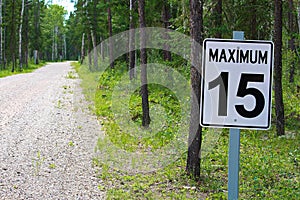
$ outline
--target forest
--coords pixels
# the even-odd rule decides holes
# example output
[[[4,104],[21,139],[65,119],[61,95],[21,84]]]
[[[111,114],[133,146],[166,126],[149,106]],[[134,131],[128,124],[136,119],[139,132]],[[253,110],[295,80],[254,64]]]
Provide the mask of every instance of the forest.
[[[272,127],[267,131],[245,130],[241,131],[241,151],[240,194],[241,199],[296,199],[299,194],[299,162],[300,156],[299,139],[300,117],[300,76],[300,0],[294,0],[144,0],[74,0],[75,11],[68,14],[64,7],[54,4],[46,0],[0,0],[0,77],[33,70],[47,62],[74,61],[73,65],[82,80],[82,86],[87,99],[94,103],[91,109],[98,118],[108,139],[99,139],[97,148],[102,154],[93,160],[94,165],[103,169],[99,177],[104,180],[104,185],[99,185],[99,189],[107,191],[108,199],[227,199],[227,176],[228,130],[221,129],[217,131],[199,126],[199,108],[201,81],[201,58],[195,46],[191,45],[190,39],[201,45],[205,38],[232,39],[232,31],[244,31],[245,40],[274,41],[274,68],[272,108]],[[173,161],[162,166],[153,165],[157,170],[145,173],[128,173],[135,171],[141,172],[145,164],[137,158],[136,171],[132,167],[128,170],[117,162],[134,165],[132,158],[117,156],[113,146],[128,152],[140,152],[155,151],[169,145],[178,150],[176,158],[172,158],[171,152],[164,152],[158,159],[158,163],[169,159]],[[156,47],[160,45],[160,49],[147,47],[146,34],[158,35]],[[183,150],[180,142],[172,144],[179,139],[178,133],[185,135],[188,148]],[[170,80],[164,85],[155,78],[166,72],[169,75],[162,79]],[[170,44],[180,45],[182,54],[175,53]],[[156,63],[163,69],[155,71],[146,63]],[[157,27],[159,31],[149,32],[145,27]],[[217,140],[209,139],[209,134],[218,134]],[[200,157],[200,152],[203,156],[208,148],[210,154]],[[117,54],[125,48],[123,56]],[[182,80],[187,84],[177,86]],[[210,149],[210,142],[213,142],[214,148]],[[183,113],[189,116],[183,119]],[[117,160],[111,161],[112,156]]]

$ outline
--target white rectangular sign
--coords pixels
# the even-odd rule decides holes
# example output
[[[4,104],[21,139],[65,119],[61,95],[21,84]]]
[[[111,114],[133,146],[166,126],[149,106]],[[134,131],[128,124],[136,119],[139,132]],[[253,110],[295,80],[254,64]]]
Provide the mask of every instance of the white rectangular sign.
[[[271,103],[273,60],[273,43],[268,41],[248,41],[212,39],[206,39],[203,44],[203,60],[202,75],[203,75],[202,84],[200,114],[200,125],[207,127],[223,127],[236,128],[259,129],[269,129],[271,121]]]

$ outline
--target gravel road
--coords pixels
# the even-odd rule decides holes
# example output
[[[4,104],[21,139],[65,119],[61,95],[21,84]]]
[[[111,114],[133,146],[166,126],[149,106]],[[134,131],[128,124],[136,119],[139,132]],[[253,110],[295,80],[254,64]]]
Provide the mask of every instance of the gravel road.
[[[102,183],[96,176],[98,170],[92,167],[92,159],[95,154],[94,150],[98,137],[101,133],[96,118],[87,111],[87,104],[79,86],[80,79],[71,79],[67,74],[76,75],[69,62],[53,63],[39,69],[32,73],[16,75],[0,79],[0,199],[10,200],[21,199],[41,199],[45,200],[52,199],[104,199],[105,193],[97,188]]]

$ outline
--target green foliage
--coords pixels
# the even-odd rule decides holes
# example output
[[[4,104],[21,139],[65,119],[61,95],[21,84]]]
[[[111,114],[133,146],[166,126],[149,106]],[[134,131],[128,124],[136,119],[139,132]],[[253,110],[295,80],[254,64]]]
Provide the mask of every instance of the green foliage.
[[[300,79],[299,72],[300,74],[299,68],[300,58],[288,49],[284,49],[283,52],[282,69],[283,77],[282,75],[283,95],[285,118],[287,133],[297,133],[300,127]],[[293,66],[291,65],[295,65],[294,82],[290,82],[290,68]],[[284,37],[283,35],[284,40],[290,39],[289,38],[289,37],[284,31]]]
[[[44,21],[41,25],[41,31],[43,44],[44,48],[43,51],[47,59],[48,60],[57,61],[59,58],[59,54],[62,54],[63,50],[63,35],[65,34],[64,17],[66,13],[66,10],[64,10],[64,7],[55,4],[48,6],[45,10],[44,16],[42,20]],[[58,46],[57,52],[52,52],[55,41]],[[53,59],[55,60],[52,60],[52,53],[53,55]]]
[[[132,175],[117,171],[98,163],[103,170],[99,176],[104,182],[104,187],[108,190],[107,195],[107,199],[125,199],[130,197],[130,199],[227,199],[227,179],[228,135],[224,134],[219,140],[214,149],[208,156],[202,159],[201,179],[200,182],[195,182],[185,175],[185,156],[163,169],[157,171],[153,173]],[[299,138],[299,134],[291,138],[283,137],[279,138],[274,136],[274,131],[242,131],[241,136],[240,181],[240,199],[296,199],[299,195],[299,182],[300,168],[299,164],[300,154],[300,149],[298,144]]]
[[[18,70],[17,70],[13,72],[11,72],[11,67],[10,65],[7,69],[3,70],[0,70],[0,78],[3,77],[9,76],[22,73],[29,73],[45,65],[46,64],[45,62],[41,62],[37,65],[33,64],[33,61],[30,61],[28,65],[28,68],[23,68],[23,70],[22,71]]]
[[[105,182],[101,186],[101,190],[107,191],[107,199],[227,199],[228,139],[228,135],[226,130],[224,130],[212,151],[207,156],[202,158],[201,169],[201,177],[200,182],[195,182],[186,176],[185,170],[186,160],[186,155],[182,155],[180,158],[164,168],[151,173],[134,175],[119,171],[109,167],[107,163],[102,163],[100,159],[94,158],[94,164],[102,168],[99,177]],[[300,171],[299,165],[300,153],[299,142],[300,136],[297,127],[288,126],[290,131],[285,137],[276,137],[274,125],[269,131],[253,131],[245,130],[241,132],[240,178],[240,182],[239,186],[241,199],[297,199],[299,192],[298,188]],[[154,142],[148,139],[140,140],[122,131],[122,128],[114,120],[113,113],[111,109],[112,103],[112,91],[117,85],[121,77],[126,71],[126,65],[123,63],[117,63],[114,70],[109,69],[104,72],[101,77],[96,78],[94,71],[91,75],[85,75],[82,84],[92,79],[97,81],[98,86],[95,91],[95,111],[99,117],[104,127],[105,133],[114,144],[128,151],[137,151],[141,150],[138,144],[142,143],[146,147],[153,147],[160,148],[162,145],[163,135],[172,141],[172,134],[177,129],[165,129],[159,134],[154,137]],[[177,120],[178,115],[178,105],[177,100],[171,92],[165,88],[157,85],[149,84],[149,94],[150,106],[159,102],[170,115],[166,116],[170,125]],[[139,90],[136,90],[131,96],[129,104],[130,115],[135,124],[140,126],[141,122],[140,118],[141,114]],[[177,63],[182,63],[178,58],[167,64],[179,69]],[[155,57],[149,59],[159,62],[156,54],[149,54]],[[101,149],[101,142],[106,142],[102,140],[98,145]],[[88,67],[82,67],[81,72]],[[77,71],[80,65],[76,64]],[[169,130],[171,134],[165,135]],[[296,118],[292,120],[296,123]]]

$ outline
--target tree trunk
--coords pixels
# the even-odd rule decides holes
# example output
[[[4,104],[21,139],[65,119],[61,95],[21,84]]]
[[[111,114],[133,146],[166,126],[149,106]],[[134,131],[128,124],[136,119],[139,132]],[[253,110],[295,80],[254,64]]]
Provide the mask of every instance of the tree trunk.
[[[289,48],[293,55],[296,55],[295,40],[296,29],[295,26],[295,17],[294,13],[295,9],[294,10],[293,0],[289,0],[288,19],[288,26],[290,38],[289,39]],[[295,66],[295,61],[293,57],[293,59],[290,67],[289,82],[292,83],[294,82]]]
[[[64,58],[66,61],[67,57],[67,47],[66,38],[66,34],[63,35],[64,49]]]
[[[300,34],[300,1],[298,1],[297,12],[298,17],[297,15],[298,24],[298,34]]]
[[[133,13],[135,9],[135,6],[136,0],[130,0],[130,16],[129,39],[129,76],[131,81],[135,76],[134,70],[135,66],[135,50],[133,50],[135,46],[135,23],[133,19]]]
[[[54,47],[54,53],[55,51],[54,58],[56,62],[58,58],[58,26],[55,26],[55,31],[54,42],[55,40]]]
[[[203,0],[190,0],[190,13],[191,35],[192,39],[199,44],[198,48],[193,42],[191,49],[191,63],[192,63],[190,75],[191,77],[191,113],[188,144],[189,144],[186,170],[188,175],[189,175],[196,179],[196,180],[200,178],[200,154],[202,138],[202,128],[199,123],[200,121],[200,111],[199,107],[200,99],[201,77],[201,50],[199,47],[202,41],[203,25],[203,17],[202,19],[203,11]]]
[[[81,58],[80,63],[83,64],[83,62],[85,55],[84,50],[85,52],[85,47],[84,46],[85,42],[84,41],[85,37],[85,33],[83,33],[82,36],[81,52]]]
[[[98,15],[97,8],[98,0],[94,0],[93,3],[94,3],[93,10],[93,16],[91,34],[92,34],[93,49],[94,57],[94,65],[96,72],[98,69],[98,56],[97,39],[97,13]]]
[[[93,58],[94,56],[93,65],[94,63],[94,67],[97,71],[98,67],[98,57],[97,50],[96,37],[93,30],[91,30],[91,36],[92,40],[93,50],[92,50],[94,55]]]
[[[107,9],[108,17],[108,22],[109,38],[109,53],[110,67],[113,68],[114,68],[113,53],[114,50],[113,49],[114,46],[112,38],[113,34],[112,29],[112,17],[110,5],[109,4]]]
[[[145,18],[145,0],[138,0],[138,5],[139,19],[141,31],[140,34],[140,44],[141,50],[140,54],[141,64],[141,85],[142,105],[143,116],[142,119],[142,126],[147,127],[149,127],[150,121],[149,107],[148,90],[147,83],[148,85],[147,76],[147,61],[146,40],[146,33],[144,29],[146,27]]]
[[[34,35],[35,41],[33,45],[33,49],[35,53],[36,51],[35,55],[37,55],[37,58],[35,58],[35,64],[39,64],[39,56],[38,56],[40,48],[40,0],[35,0],[34,3],[34,4],[38,4],[33,6],[35,6],[34,15]]]
[[[52,45],[52,61],[54,61],[55,49],[55,28],[53,28],[53,32]]]
[[[27,4],[28,4],[28,0],[25,0],[24,17],[24,32],[23,30],[24,38],[23,46],[24,52],[24,63],[26,68],[28,68],[28,60],[29,52],[28,54],[29,50],[29,35],[28,37],[29,31],[29,20],[28,18],[29,14],[29,10]]]
[[[257,17],[256,4],[257,4],[256,0],[252,0],[251,3],[251,7],[250,11],[251,15],[250,21],[251,31],[250,39],[254,40],[258,39],[257,28]]]
[[[88,44],[88,62],[89,70],[92,71],[92,61],[91,52],[90,54],[91,50],[91,35],[89,34],[87,34]]]
[[[168,5],[168,0],[164,0],[163,2],[162,13],[162,19],[164,26],[165,29],[169,29],[171,24],[170,21],[171,17],[169,3]],[[170,46],[168,40],[170,40],[170,35],[168,34],[168,30],[165,30],[163,34],[163,39],[167,41],[164,44],[163,56],[165,61],[171,61],[172,59],[172,58],[170,50]]]
[[[3,69],[4,69],[3,64],[3,29],[2,24],[3,26],[2,10],[2,0],[0,0],[0,70]]]
[[[285,130],[284,124],[285,126],[284,117],[284,108],[282,90],[282,0],[275,0],[275,11],[274,16],[275,14],[274,33],[274,43],[275,47],[274,56],[274,65],[275,75],[274,79],[275,85],[275,102],[276,118],[277,136],[284,135],[285,131],[284,128]]]
[[[14,72],[15,71],[16,59],[15,51],[16,43],[15,32],[16,32],[15,28],[16,30],[15,23],[16,25],[15,14],[15,5],[16,7],[15,2],[16,4],[15,0],[12,0],[12,5],[11,20],[10,29],[11,27],[10,36],[10,54],[11,58],[10,56],[12,63],[12,70],[10,71]]]
[[[215,38],[222,38],[222,33],[221,29],[222,23],[222,0],[217,0],[216,4],[213,11],[215,13],[214,15],[215,19],[213,20],[215,20],[215,24],[214,25],[216,29],[216,31],[214,35]]]
[[[23,67],[22,64],[23,66],[22,53],[22,29],[23,23],[24,7],[24,0],[22,0],[22,4],[20,18],[19,34],[19,66],[21,71]]]

